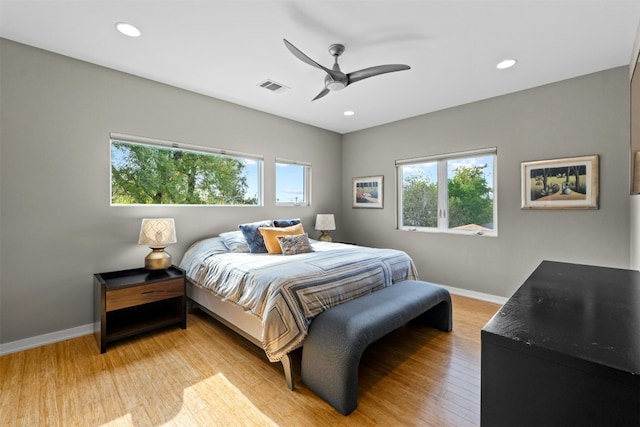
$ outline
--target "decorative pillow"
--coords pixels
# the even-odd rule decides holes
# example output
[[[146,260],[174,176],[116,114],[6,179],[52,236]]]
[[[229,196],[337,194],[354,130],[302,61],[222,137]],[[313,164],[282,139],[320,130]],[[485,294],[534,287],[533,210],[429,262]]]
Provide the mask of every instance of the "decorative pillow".
[[[300,218],[296,218],[294,219],[286,219],[274,220],[273,222],[273,226],[276,227],[287,227],[295,225],[302,223],[301,222]]]
[[[245,238],[241,230],[226,232],[219,234],[219,235],[223,240],[224,245],[227,247],[230,252],[246,253],[250,252],[249,247]]]
[[[277,236],[289,235],[295,235],[304,233],[304,230],[302,224],[298,224],[293,226],[287,227],[260,227],[259,230],[264,240],[267,250],[269,254],[281,254],[282,252],[280,245],[278,241]]]
[[[265,245],[263,237],[259,231],[259,227],[272,227],[272,220],[264,220],[252,223],[240,224],[239,227],[244,237],[249,248],[249,253],[267,253],[267,249]]]
[[[303,253],[313,252],[313,249],[309,241],[307,233],[303,233],[305,234],[293,235],[277,236],[281,249],[282,253],[285,255],[293,255]]]

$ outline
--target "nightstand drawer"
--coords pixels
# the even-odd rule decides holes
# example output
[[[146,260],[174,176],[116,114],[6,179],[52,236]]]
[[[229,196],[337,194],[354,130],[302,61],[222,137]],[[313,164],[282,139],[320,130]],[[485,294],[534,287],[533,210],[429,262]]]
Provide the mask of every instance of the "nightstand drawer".
[[[184,296],[184,279],[177,279],[118,289],[106,291],[106,311],[111,311],[176,297],[180,297]]]

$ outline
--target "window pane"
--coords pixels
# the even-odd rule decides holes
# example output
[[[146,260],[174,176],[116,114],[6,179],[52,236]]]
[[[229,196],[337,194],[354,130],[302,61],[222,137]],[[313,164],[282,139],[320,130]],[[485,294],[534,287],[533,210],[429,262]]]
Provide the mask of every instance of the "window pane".
[[[307,175],[308,167],[300,165],[285,163],[276,163],[276,203],[281,204],[308,205]]]
[[[448,218],[448,225],[450,229],[477,231],[489,231],[494,229],[493,219],[494,215],[493,196],[494,192],[493,185],[493,156],[484,156],[450,160],[447,162]]]
[[[399,190],[398,228],[411,231],[448,232],[458,234],[497,235],[496,188],[495,171],[497,159],[497,151],[494,147],[461,153],[434,155],[420,158],[396,160]]]
[[[431,162],[429,163],[415,164],[402,166],[402,226],[409,227],[437,227],[438,219],[438,207],[437,162]]]
[[[179,149],[111,140],[111,204],[164,204],[229,205],[258,205],[260,198],[261,161],[197,151]]]

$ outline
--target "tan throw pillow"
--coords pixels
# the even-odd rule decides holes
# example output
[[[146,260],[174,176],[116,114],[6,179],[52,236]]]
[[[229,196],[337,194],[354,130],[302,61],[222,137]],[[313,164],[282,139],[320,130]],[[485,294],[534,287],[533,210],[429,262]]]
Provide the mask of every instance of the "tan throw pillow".
[[[305,234],[302,224],[298,224],[288,227],[259,227],[260,233],[264,239],[265,245],[269,254],[280,254],[282,253],[279,241],[278,242],[277,236]]]
[[[313,249],[309,241],[307,233],[299,235],[276,236],[280,244],[283,255],[293,255],[305,253],[313,252]]]

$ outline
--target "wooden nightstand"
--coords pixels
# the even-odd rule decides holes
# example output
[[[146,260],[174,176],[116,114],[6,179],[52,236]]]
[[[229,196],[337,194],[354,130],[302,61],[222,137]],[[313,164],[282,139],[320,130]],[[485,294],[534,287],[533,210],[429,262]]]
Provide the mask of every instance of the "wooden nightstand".
[[[175,324],[180,325],[182,329],[186,329],[186,284],[184,271],[178,267],[172,266],[168,270],[156,272],[141,268],[96,274],[94,276],[94,331],[101,353],[106,351],[107,343],[159,328]]]

